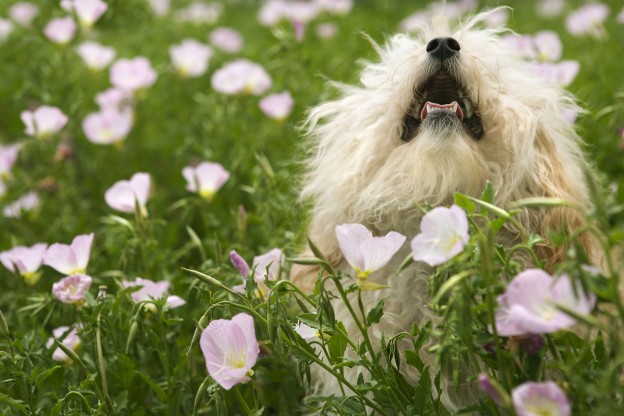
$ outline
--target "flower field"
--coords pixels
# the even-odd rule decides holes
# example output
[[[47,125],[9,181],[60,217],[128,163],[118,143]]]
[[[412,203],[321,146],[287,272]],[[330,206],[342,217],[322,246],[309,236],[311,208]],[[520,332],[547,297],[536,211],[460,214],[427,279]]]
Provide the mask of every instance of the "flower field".
[[[336,238],[350,271],[335,270],[313,242],[306,240],[311,202],[299,199],[306,159],[312,150],[302,128],[308,109],[337,95],[327,81],[358,84],[361,59],[375,61],[378,55],[365,34],[380,45],[396,32],[415,32],[441,10],[439,2],[387,0],[28,0],[4,0],[0,5],[0,415],[296,415],[300,414],[381,415],[624,415],[624,294],[620,282],[624,225],[624,75],[624,6],[617,0],[447,1],[445,15],[451,21],[502,5],[483,21],[487,27],[510,26],[501,39],[536,75],[572,92],[586,111],[564,115],[580,134],[591,164],[587,176],[594,207],[580,213],[601,250],[604,264],[592,264],[575,235],[555,234],[550,239],[569,248],[553,271],[536,254],[542,237],[526,232],[513,248],[497,244],[500,230],[517,227],[516,215],[524,210],[553,210],[576,203],[545,198],[519,202],[514,207],[496,206],[496,189],[487,183],[481,195],[456,194],[453,206],[424,206],[418,235],[405,236],[396,231],[376,237],[361,223],[336,226]],[[384,302],[362,305],[362,295],[387,289],[368,278],[389,263],[403,245],[411,249],[400,270],[420,262],[433,269],[429,285],[431,320],[398,333],[384,333],[378,346],[369,338],[384,317]],[[324,270],[312,291],[289,282],[290,269],[302,265]],[[337,320],[332,306],[346,301],[359,330],[352,334]],[[315,379],[336,380],[337,391],[324,395]],[[515,260],[514,252],[523,252],[535,263],[528,269]],[[403,374],[407,365],[421,376],[409,383]],[[354,380],[346,375],[353,368],[362,370]],[[315,257],[302,256],[308,246]]]

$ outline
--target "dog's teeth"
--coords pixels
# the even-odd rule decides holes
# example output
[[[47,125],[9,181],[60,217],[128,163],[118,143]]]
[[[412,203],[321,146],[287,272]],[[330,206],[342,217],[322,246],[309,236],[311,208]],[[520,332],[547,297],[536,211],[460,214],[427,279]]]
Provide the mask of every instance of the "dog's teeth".
[[[431,112],[433,108],[431,105],[427,104],[427,113]]]
[[[465,117],[468,119],[472,117],[474,110],[473,106],[471,102],[468,98],[464,98],[463,100],[465,107]]]
[[[457,110],[457,102],[453,102],[452,105],[451,110],[452,112],[456,112]]]

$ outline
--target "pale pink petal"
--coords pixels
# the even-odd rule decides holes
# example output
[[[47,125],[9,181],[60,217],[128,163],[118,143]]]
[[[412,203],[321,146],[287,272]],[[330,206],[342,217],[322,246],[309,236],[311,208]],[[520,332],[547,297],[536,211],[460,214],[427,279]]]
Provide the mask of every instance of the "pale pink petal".
[[[255,267],[255,274],[254,280],[257,282],[264,282],[265,278],[269,280],[275,280],[277,277],[281,261],[283,257],[283,253],[280,249],[276,248],[262,255],[254,257],[251,267]],[[268,269],[268,275],[267,272],[267,267]]]
[[[68,276],[53,284],[52,289],[53,295],[60,301],[64,303],[78,303],[83,301],[86,291],[87,293],[92,284],[92,279],[90,276],[79,274]]]
[[[69,275],[73,274],[79,269],[77,260],[74,252],[71,247],[65,244],[55,243],[50,246],[45,253],[43,262],[44,264],[53,268],[63,274]]]
[[[80,270],[86,270],[89,261],[92,243],[94,238],[94,233],[76,236],[73,240],[71,244],[71,248],[75,254],[77,263]]]
[[[361,244],[365,241],[372,238],[372,233],[367,228],[360,224],[343,224],[335,227],[336,236],[338,240],[339,246],[347,262],[357,271],[365,271],[364,257],[361,251]]]
[[[186,301],[180,297],[179,296],[171,295],[172,296],[168,296],[166,300],[166,304],[172,309],[177,308],[186,304]]]
[[[527,382],[515,388],[512,392],[512,399],[515,410],[518,416],[550,415],[553,416],[569,416],[571,413],[571,408],[566,395],[554,382],[544,382],[540,383],[534,382]]]

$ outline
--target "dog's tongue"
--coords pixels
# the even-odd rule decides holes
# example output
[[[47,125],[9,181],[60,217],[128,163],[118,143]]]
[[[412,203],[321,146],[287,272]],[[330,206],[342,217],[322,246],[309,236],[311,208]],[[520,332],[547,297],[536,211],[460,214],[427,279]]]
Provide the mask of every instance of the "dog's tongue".
[[[464,117],[463,112],[461,108],[455,100],[449,104],[440,104],[427,101],[423,107],[420,115],[421,121],[424,121],[428,114],[433,111],[448,111],[454,113],[459,120],[462,121]]]

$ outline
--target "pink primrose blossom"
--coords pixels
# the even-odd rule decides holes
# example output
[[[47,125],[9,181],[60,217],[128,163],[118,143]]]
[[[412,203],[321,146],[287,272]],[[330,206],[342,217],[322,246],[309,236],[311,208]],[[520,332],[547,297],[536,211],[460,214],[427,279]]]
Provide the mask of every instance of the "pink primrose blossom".
[[[128,180],[122,180],[117,182],[105,192],[105,201],[110,207],[118,211],[126,213],[134,213],[138,206],[139,211],[143,217],[147,217],[146,203],[148,199],[151,187],[151,179],[149,173],[137,172]]]
[[[558,16],[562,13],[565,6],[565,0],[538,0],[535,4],[536,13],[540,16],[546,18],[552,18]]]
[[[210,162],[205,161],[194,167],[190,166],[185,167],[182,171],[182,174],[187,182],[186,189],[192,192],[198,193],[201,197],[211,201],[215,194],[229,178],[230,174],[220,163]]]
[[[70,331],[70,327],[66,326],[62,326],[53,330],[53,337],[49,338],[46,344],[46,348],[50,348],[56,345],[53,339],[59,339],[64,335],[62,334],[68,333],[65,337],[61,342],[64,346],[73,351],[77,350],[81,343],[80,339],[75,328]],[[70,361],[70,359],[62,349],[56,347],[53,353],[52,358],[57,361]]]
[[[109,6],[103,0],[61,0],[61,7],[66,10],[75,13],[81,26],[85,28],[89,28],[105,13]]]
[[[240,273],[243,283],[234,287],[233,290],[239,293],[245,293],[245,288],[247,279],[252,268],[254,269],[254,273],[253,277],[256,284],[261,295],[265,295],[269,291],[264,280],[275,280],[277,279],[283,257],[283,253],[279,248],[274,248],[268,252],[253,258],[251,269],[243,258],[233,249],[230,253],[230,260]]]
[[[39,270],[43,262],[43,257],[48,245],[44,243],[38,243],[29,247],[23,246],[17,246],[7,251],[0,253],[0,261],[9,271],[20,274],[28,285],[34,285],[41,277]]]
[[[72,40],[77,30],[77,26],[73,19],[69,16],[62,18],[57,18],[53,19],[45,26],[44,31],[45,36],[51,41],[59,45],[66,45]]]
[[[338,26],[333,23],[320,23],[315,28],[315,32],[317,36],[322,39],[328,39],[334,37],[338,32]]]
[[[240,33],[234,29],[227,27],[219,27],[212,31],[210,35],[210,41],[212,45],[224,52],[231,54],[237,53],[241,51],[243,47],[243,39]]]
[[[132,95],[128,91],[112,87],[102,92],[95,95],[95,102],[99,105],[101,110],[112,109],[122,113],[124,113],[124,110],[131,105],[132,101]]]
[[[30,27],[33,21],[39,14],[39,7],[32,3],[28,2],[18,2],[9,8],[9,16],[12,20],[25,27]]]
[[[39,207],[41,203],[39,198],[35,192],[29,192],[22,196],[13,202],[5,206],[3,210],[3,215],[8,218],[17,218],[21,217],[22,213],[32,211]]]
[[[311,327],[303,323],[299,322],[293,327],[294,331],[306,341],[310,342],[319,338],[320,338],[320,334],[319,330]]]
[[[562,87],[566,87],[570,85],[576,77],[580,69],[580,62],[573,60],[564,60],[557,63],[546,62],[536,63],[532,63],[531,67],[535,74],[553,84]]]
[[[85,274],[89,260],[94,234],[89,234],[79,235],[75,237],[70,245],[56,243],[50,246],[45,253],[43,260],[45,265],[49,266],[61,273],[66,275]]]
[[[553,31],[539,31],[533,37],[533,42],[535,46],[537,58],[541,61],[548,61],[553,62],[557,61],[561,58],[563,47],[559,35]]]
[[[518,416],[533,416],[537,415],[560,416],[569,416],[571,413],[571,407],[568,399],[565,393],[556,383],[551,381],[547,382],[527,382],[513,389],[512,394],[512,399],[514,408]]]
[[[141,302],[153,300],[157,300],[165,296],[165,293],[169,290],[170,284],[168,281],[160,281],[156,282],[138,277],[133,281],[122,281],[123,288],[126,288],[140,286],[139,290],[130,294],[134,302]],[[186,303],[183,299],[174,295],[172,296],[167,296],[166,303],[169,308],[173,309],[181,306]]]
[[[4,42],[8,39],[14,28],[14,27],[13,23],[9,20],[8,19],[0,18],[0,42]]]
[[[203,75],[208,70],[208,63],[213,53],[210,47],[193,39],[185,39],[179,44],[174,45],[169,48],[169,53],[173,66],[181,76],[193,78]]]
[[[148,3],[153,12],[156,16],[160,17],[164,16],[169,12],[171,4],[171,0],[148,0]]]
[[[97,71],[105,69],[115,58],[116,52],[114,48],[104,46],[96,42],[90,41],[86,41],[79,45],[76,49],[77,52],[80,57],[90,69]]]
[[[150,61],[145,57],[139,56],[132,59],[119,59],[111,66],[110,73],[110,82],[114,87],[132,92],[150,87],[157,81],[157,74],[151,65]]]
[[[64,303],[70,303],[79,304],[83,302],[85,294],[90,288],[92,284],[92,279],[90,276],[82,274],[77,274],[68,276],[53,284],[52,289],[53,295],[60,301]]]
[[[11,171],[16,161],[21,145],[16,143],[17,144],[4,145],[0,144],[0,180],[9,177]]]
[[[177,11],[175,16],[178,21],[183,22],[188,22],[196,24],[213,24],[217,22],[223,11],[223,6],[216,2],[207,3],[199,1],[196,1]]]
[[[468,231],[468,221],[466,213],[459,207],[454,205],[449,208],[443,207],[439,207],[435,208],[429,212],[422,218],[420,226],[420,233],[412,240],[411,245],[414,261],[422,261],[432,266],[436,266],[446,262],[463,251],[470,238]]]
[[[283,120],[290,114],[294,105],[294,101],[291,95],[287,90],[283,92],[269,95],[260,100],[259,106],[265,115],[276,120]]]
[[[65,126],[68,121],[68,118],[59,108],[43,105],[32,111],[28,110],[24,111],[19,115],[26,127],[25,132],[26,135],[39,138],[47,138],[57,133]]]
[[[353,7],[355,1],[351,0],[315,0],[315,2],[321,10],[335,15],[345,15],[349,13]]]
[[[82,123],[82,128],[88,140],[95,144],[108,145],[120,142],[124,140],[130,132],[133,126],[134,120],[132,112],[128,110],[120,111],[116,109],[107,107],[96,113],[91,113],[85,117]]]
[[[253,318],[245,313],[240,313],[230,320],[220,319],[212,321],[203,331],[200,338],[200,346],[205,357],[208,373],[220,386],[227,390],[238,384],[249,381],[253,373],[252,368],[255,364],[259,354],[259,345],[255,333]]]
[[[214,72],[211,79],[211,85],[216,91],[224,94],[231,95],[246,93],[254,95],[261,95],[272,86],[272,81],[270,76],[263,67],[255,63],[245,59],[237,59],[226,64]]]
[[[335,232],[341,250],[345,258],[357,274],[358,279],[366,279],[367,276],[385,266],[398,251],[406,240],[405,236],[396,232],[389,232],[386,236],[380,237],[374,237],[371,232],[364,226],[360,224],[344,224],[335,226]]]
[[[602,3],[591,3],[583,6],[569,14],[566,19],[565,24],[567,31],[574,36],[581,36],[588,35],[597,38],[603,38],[605,35],[605,30],[603,24],[610,12],[609,6]]]
[[[569,327],[575,324],[576,320],[571,316],[561,311],[556,306],[560,305],[581,315],[589,315],[597,299],[593,293],[585,294],[580,287],[573,288],[573,284],[567,275],[561,275],[556,281],[547,273],[539,269],[529,269],[520,273],[511,281],[505,293],[498,297],[498,308],[496,312],[496,326],[498,334],[502,336],[515,336],[519,335],[552,333]]]

